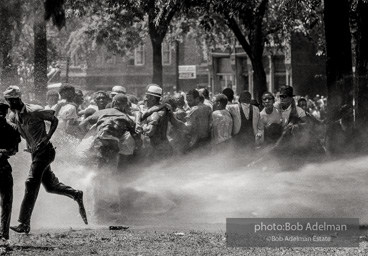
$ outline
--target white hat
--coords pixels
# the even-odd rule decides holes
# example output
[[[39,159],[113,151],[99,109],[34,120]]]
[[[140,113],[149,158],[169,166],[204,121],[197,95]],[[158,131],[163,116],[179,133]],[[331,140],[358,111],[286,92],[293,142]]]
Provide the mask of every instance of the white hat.
[[[148,88],[146,92],[147,95],[151,95],[157,97],[161,97],[162,95],[162,88],[160,87],[156,84],[150,84],[147,86]]]
[[[115,85],[112,89],[112,93],[111,91],[110,96],[115,96],[115,95],[120,93],[122,94],[126,94],[126,88],[122,86],[118,85],[116,87]]]

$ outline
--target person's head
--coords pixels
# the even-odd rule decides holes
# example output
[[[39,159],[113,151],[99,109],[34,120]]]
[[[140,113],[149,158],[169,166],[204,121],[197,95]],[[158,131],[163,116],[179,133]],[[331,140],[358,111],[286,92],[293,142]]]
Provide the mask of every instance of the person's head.
[[[112,107],[121,111],[125,111],[124,110],[128,104],[128,97],[124,94],[118,94],[114,96],[112,100]]]
[[[79,105],[83,104],[84,100],[84,96],[82,91],[78,89],[78,90],[75,91],[75,92],[74,100],[73,100],[79,107]]]
[[[10,107],[10,109],[15,110],[21,110],[24,104],[23,103],[21,99],[21,92],[19,87],[14,85],[12,85],[8,87],[3,94],[5,99],[8,103]]]
[[[251,95],[249,91],[242,91],[239,96],[239,102],[242,103],[250,104],[251,102]]]
[[[221,93],[222,94],[217,94],[215,97],[213,105],[213,110],[220,110],[225,109],[228,102],[227,96]]]
[[[267,109],[273,109],[273,106],[275,102],[275,99],[272,93],[270,92],[265,92],[264,94],[263,92],[262,98],[262,102],[263,106]]]
[[[312,99],[316,102],[319,100],[320,100],[320,95],[318,94]]]
[[[199,97],[199,93],[196,89],[192,89],[191,91],[190,89],[186,95],[187,102],[190,107],[197,106],[200,101]]]
[[[126,92],[127,92],[125,87],[118,85],[117,85],[113,87],[111,92],[110,94],[110,98],[113,98],[115,95],[120,94],[126,94]]]
[[[104,109],[105,109],[107,104],[108,104],[109,100],[108,96],[107,95],[104,91],[100,91],[96,92],[94,101],[95,101],[97,105],[99,110]]]
[[[200,91],[201,95],[202,94],[205,99],[209,99],[209,92],[207,88],[204,88],[200,89]]]
[[[128,95],[127,95],[129,102],[130,102],[137,105],[138,104],[138,100],[136,96],[130,94]]]
[[[205,99],[205,98],[202,92],[202,89],[200,89],[198,90],[199,94],[199,101],[200,103],[204,103]]]
[[[346,105],[341,106],[340,111],[341,118],[344,123],[349,123],[353,122],[354,118],[354,111],[353,106],[349,104],[344,104]]]
[[[7,102],[3,99],[0,98],[0,121],[4,121],[8,112],[9,106]]]
[[[73,100],[75,96],[75,88],[72,86],[68,84],[64,84],[60,87],[59,92],[61,99],[64,99],[68,101],[69,102],[73,101]]]
[[[177,107],[182,108],[185,106],[185,96],[182,94],[178,94],[175,98],[176,103]]]
[[[170,105],[171,106],[173,111],[175,111],[177,107],[176,100],[175,98],[169,95],[165,95],[162,100],[162,103],[166,103]]]
[[[309,112],[307,101],[305,98],[300,98],[298,101],[298,107],[302,108],[305,112]]]
[[[294,99],[293,98],[293,88],[291,86],[285,85],[287,86],[281,86],[280,91],[280,98],[281,106],[283,109],[287,109],[291,104]]]
[[[228,100],[228,102],[232,102],[234,99],[234,91],[230,88],[225,88],[222,92],[223,94],[227,96]]]
[[[58,91],[54,90],[51,90],[47,92],[46,97],[47,104],[50,106],[54,106],[56,103],[57,105],[57,103],[59,99],[59,95]]]
[[[150,84],[147,88],[145,95],[145,101],[147,105],[148,108],[150,108],[156,105],[158,105],[162,96],[162,88],[160,87],[156,84]]]

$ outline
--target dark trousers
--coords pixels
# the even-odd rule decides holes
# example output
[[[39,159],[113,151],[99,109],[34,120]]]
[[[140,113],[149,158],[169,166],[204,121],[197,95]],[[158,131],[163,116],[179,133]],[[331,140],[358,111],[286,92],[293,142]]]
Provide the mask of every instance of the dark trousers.
[[[13,197],[13,183],[12,170],[10,165],[6,159],[0,159],[0,202],[1,214],[1,218],[0,237],[7,239],[9,239],[9,229],[11,216]]]
[[[25,184],[25,194],[21,206],[19,218],[19,222],[25,224],[29,225],[31,217],[37,198],[39,191],[40,186],[42,182],[44,187],[47,192],[67,196],[75,200],[78,191],[74,189],[61,183],[55,175],[51,170],[50,164],[54,161],[55,157],[55,150],[50,142],[46,147],[38,151],[32,153],[32,162],[28,177],[27,178]]]

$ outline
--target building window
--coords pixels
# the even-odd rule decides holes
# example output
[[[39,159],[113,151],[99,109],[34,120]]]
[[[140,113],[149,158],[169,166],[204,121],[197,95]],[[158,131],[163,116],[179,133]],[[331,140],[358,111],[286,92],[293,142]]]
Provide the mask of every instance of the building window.
[[[170,43],[163,42],[162,45],[162,64],[165,65],[171,65],[171,47]]]
[[[143,44],[139,44],[139,46],[135,49],[134,64],[137,66],[143,66],[145,63],[145,48]]]

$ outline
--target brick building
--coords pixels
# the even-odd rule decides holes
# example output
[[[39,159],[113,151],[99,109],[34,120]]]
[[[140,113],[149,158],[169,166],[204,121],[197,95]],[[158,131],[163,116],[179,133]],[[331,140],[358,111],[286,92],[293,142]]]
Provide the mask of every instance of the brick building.
[[[209,52],[205,45],[198,45],[194,39],[186,38],[183,42],[165,43],[162,46],[163,78],[163,85],[165,93],[181,90],[186,92],[190,89],[207,87],[213,93],[217,93],[226,87],[232,87],[238,94],[243,90],[252,91],[253,83],[252,65],[247,56],[239,45],[228,51],[216,50]],[[149,38],[145,43],[141,44],[130,54],[124,57],[113,55],[103,50],[91,56],[84,62],[78,61],[78,56],[72,59],[68,72],[68,78],[71,83],[86,90],[110,90],[115,85],[122,85],[126,87],[128,92],[139,96],[144,94],[145,88],[152,80],[152,48]],[[267,76],[268,89],[273,92],[277,91],[280,86],[285,84],[293,86],[296,94],[305,95],[326,94],[325,81],[325,58],[316,55],[316,50],[313,46],[303,35],[293,35],[290,44],[282,50],[267,46],[264,51],[264,65]],[[67,72],[63,72],[64,78]]]

